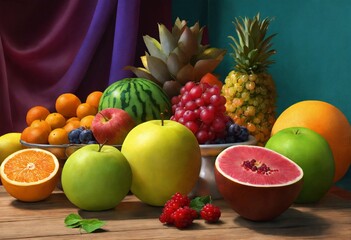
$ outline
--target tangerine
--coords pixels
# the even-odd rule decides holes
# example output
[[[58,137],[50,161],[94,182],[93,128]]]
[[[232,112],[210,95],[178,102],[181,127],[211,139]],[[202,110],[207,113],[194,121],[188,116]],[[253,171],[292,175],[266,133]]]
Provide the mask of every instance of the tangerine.
[[[20,150],[12,154],[5,159],[0,168],[1,181],[7,192],[16,199],[27,202],[34,202],[43,200],[50,196],[59,180],[58,175],[59,167],[59,163],[56,157],[51,152],[41,149],[32,148]]]
[[[87,129],[91,129],[91,125],[93,120],[95,116],[93,115],[88,115],[81,119],[80,123],[80,127],[83,127]]]
[[[70,122],[71,121],[75,121],[76,120],[80,121],[81,120],[77,117],[72,117],[66,120],[66,124]]]
[[[26,122],[29,127],[33,121],[36,120],[45,120],[45,119],[50,113],[50,112],[46,107],[42,106],[34,106],[27,111],[26,116]]]
[[[80,121],[78,120],[73,120],[65,123],[67,124],[63,127],[66,131],[68,133],[73,130],[80,127]]]
[[[336,182],[342,178],[346,173],[351,163],[351,128],[347,118],[338,108],[327,102],[315,100],[306,100],[294,104],[283,111],[277,119],[272,129],[271,134],[272,135],[285,128],[292,127],[305,127],[313,130],[323,136],[329,144],[332,150],[335,163],[335,169],[334,182]]]
[[[53,130],[49,133],[48,140],[49,144],[54,145],[68,144],[69,143],[68,132],[63,128],[57,128]]]
[[[46,144],[48,143],[48,139],[49,133],[45,128],[39,127],[27,127],[22,131],[21,136],[21,140],[27,142],[27,143]]]
[[[76,116],[76,110],[77,108],[81,103],[80,99],[74,94],[72,93],[63,93],[56,99],[55,106],[56,111],[61,114],[65,117],[68,118]]]
[[[50,124],[46,121],[45,120],[37,119],[38,120],[34,120],[31,124],[30,127],[36,127],[43,128],[49,133],[51,132],[51,128]]]
[[[66,120],[64,116],[62,114],[55,112],[54,113],[50,113],[46,118],[45,121],[48,122],[51,127],[52,131],[53,130],[57,128],[62,128],[66,124]]]
[[[101,97],[103,94],[103,92],[99,91],[95,91],[93,92],[92,92],[88,95],[86,99],[86,103],[87,103],[94,107],[98,109],[99,104]]]
[[[77,107],[76,112],[76,116],[80,119],[84,118],[85,116],[92,115],[96,115],[97,111],[97,108],[87,103],[82,103]]]

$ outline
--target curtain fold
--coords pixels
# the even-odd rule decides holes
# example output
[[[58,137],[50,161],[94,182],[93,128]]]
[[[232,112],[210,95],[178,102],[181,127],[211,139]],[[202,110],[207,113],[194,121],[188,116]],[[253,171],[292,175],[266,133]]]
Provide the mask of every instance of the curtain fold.
[[[0,6],[0,135],[9,132],[21,132],[25,126],[25,115],[28,109],[36,105],[42,105],[55,112],[54,106],[57,96],[65,92],[71,92],[77,94],[83,102],[88,93],[97,90],[103,91],[108,85],[125,77],[132,76],[132,73],[123,69],[127,65],[135,65],[135,63],[145,50],[145,46],[140,47],[142,35],[150,34],[146,31],[156,32],[158,22],[171,23],[171,0],[165,0],[55,0],[51,1],[43,0],[1,0]],[[154,16],[149,18],[144,16]]]
[[[116,24],[115,30],[113,52],[113,56],[111,64],[109,83],[110,84],[116,81],[116,76],[121,77],[126,77],[130,76],[130,73],[125,71],[123,68],[132,62],[134,62],[134,58],[136,50],[137,38],[134,36],[138,36],[139,22],[139,16],[136,14],[129,14],[131,13],[140,11],[140,2],[136,1],[120,1],[118,4],[116,20],[115,26]],[[129,26],[135,26],[132,28]],[[123,48],[120,47],[123,46]]]

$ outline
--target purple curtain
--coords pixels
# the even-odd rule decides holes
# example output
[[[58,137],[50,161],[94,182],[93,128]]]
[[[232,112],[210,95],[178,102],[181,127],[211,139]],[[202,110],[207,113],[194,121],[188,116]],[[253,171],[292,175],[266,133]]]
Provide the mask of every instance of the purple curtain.
[[[132,76],[131,72],[122,69],[127,65],[139,65],[139,56],[143,55],[146,48],[141,37],[146,34],[157,37],[157,23],[161,22],[169,26],[171,25],[171,1],[159,0],[50,0],[0,0],[0,134],[16,131],[21,132],[25,126],[25,115],[28,109],[36,105],[43,105],[53,111],[56,97],[65,92],[71,92],[77,94],[83,102],[88,93],[97,90],[103,91],[108,85],[125,77]]]

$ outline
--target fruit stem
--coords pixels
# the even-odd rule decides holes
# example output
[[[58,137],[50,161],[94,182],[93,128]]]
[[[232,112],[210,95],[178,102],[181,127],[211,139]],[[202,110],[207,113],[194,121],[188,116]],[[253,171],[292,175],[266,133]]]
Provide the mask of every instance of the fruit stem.
[[[105,146],[106,142],[107,144],[108,139],[107,139],[101,144],[99,144],[99,147],[98,152],[101,152],[102,147]]]
[[[100,112],[98,113],[101,114],[106,122],[109,120],[105,115]]]
[[[161,126],[164,126],[164,113],[162,112],[160,113],[161,119]]]

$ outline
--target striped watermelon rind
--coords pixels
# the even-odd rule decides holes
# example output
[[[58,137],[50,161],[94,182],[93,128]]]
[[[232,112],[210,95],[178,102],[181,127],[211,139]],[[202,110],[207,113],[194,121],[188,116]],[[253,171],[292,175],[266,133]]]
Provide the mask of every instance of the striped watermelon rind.
[[[160,86],[149,80],[141,78],[125,78],[111,84],[106,89],[101,97],[98,110],[100,111],[106,108],[119,108],[124,110],[130,114],[137,124],[147,121],[157,119],[161,119],[161,113],[164,113],[164,119],[169,119],[171,112],[171,103],[169,98]]]

